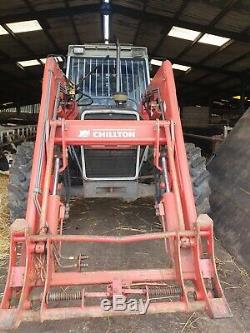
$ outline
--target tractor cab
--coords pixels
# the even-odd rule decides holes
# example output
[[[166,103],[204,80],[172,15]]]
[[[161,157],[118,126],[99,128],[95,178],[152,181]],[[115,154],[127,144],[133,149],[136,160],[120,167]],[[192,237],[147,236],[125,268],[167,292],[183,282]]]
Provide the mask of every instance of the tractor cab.
[[[132,110],[136,110],[141,97],[149,83],[149,69],[147,51],[146,47],[136,47],[131,45],[101,44],[89,44],[85,45],[70,45],[68,51],[67,76],[72,82],[76,84],[78,93],[78,103],[82,110],[100,108],[115,108],[117,106]]]
[[[123,120],[140,121],[138,107],[142,97],[149,83],[149,69],[147,51],[146,47],[135,47],[130,45],[108,44],[89,44],[87,45],[70,45],[68,51],[67,76],[76,86],[77,102],[80,108],[82,120]],[[147,151],[146,147],[109,147],[101,146],[97,148],[82,145],[73,157],[79,157],[78,165],[80,165],[83,182],[84,197],[118,197],[126,199],[136,199],[138,195],[138,177]],[[100,131],[95,133],[100,139],[109,136],[120,137],[124,135],[133,135],[132,131],[126,131],[117,129],[110,131]],[[89,133],[81,133],[86,136]]]

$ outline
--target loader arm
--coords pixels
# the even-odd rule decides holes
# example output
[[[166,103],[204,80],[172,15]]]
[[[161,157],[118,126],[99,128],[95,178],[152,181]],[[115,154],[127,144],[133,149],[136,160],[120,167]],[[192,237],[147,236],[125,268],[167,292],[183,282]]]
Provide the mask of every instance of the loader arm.
[[[213,318],[230,317],[231,313],[218,279],[215,262],[213,236],[213,221],[206,215],[201,215],[197,218],[185,150],[172,69],[170,62],[164,62],[149,86],[140,106],[141,121],[122,120],[77,120],[78,110],[73,86],[66,78],[53,58],[48,58],[45,67],[41,103],[26,216],[25,220],[16,220],[11,228],[11,241],[9,270],[0,312],[0,329],[11,329],[18,326],[22,321],[39,321],[83,317],[94,317],[112,315],[130,315],[135,313],[114,311],[104,312],[99,305],[86,305],[84,300],[125,295],[143,295],[149,304],[148,313],[205,311]],[[155,207],[164,231],[160,232],[123,236],[77,235],[64,235],[62,226],[65,215],[65,205],[58,176],[68,167],[68,147],[77,145],[97,147],[101,144],[107,147],[133,147],[141,145],[153,147],[154,155],[153,163],[159,180],[160,195],[155,202]],[[72,243],[78,244],[93,243],[127,244],[150,241],[157,240],[165,243],[166,255],[171,257],[171,268],[102,271],[84,271],[83,258],[80,254],[70,271],[61,265],[59,249],[63,244]],[[171,301],[167,300],[151,302],[152,296],[160,292],[166,297],[172,297]],[[105,135],[100,138],[96,133],[117,130],[123,135],[115,136]],[[59,287],[70,287],[76,289],[68,293],[60,293]],[[101,286],[106,286],[102,292],[97,288]],[[78,300],[78,306],[69,303]],[[91,292],[87,287],[92,286]]]

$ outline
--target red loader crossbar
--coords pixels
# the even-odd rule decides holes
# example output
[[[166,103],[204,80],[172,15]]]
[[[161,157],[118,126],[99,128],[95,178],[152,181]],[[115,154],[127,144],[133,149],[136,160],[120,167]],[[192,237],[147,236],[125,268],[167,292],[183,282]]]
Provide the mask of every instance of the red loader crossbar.
[[[15,221],[11,228],[10,258],[8,275],[0,312],[0,329],[13,329],[23,321],[34,321],[55,320],[80,317],[98,317],[139,314],[139,311],[104,311],[100,305],[101,299],[113,299],[121,294],[128,300],[132,297],[139,297],[148,303],[147,313],[184,312],[205,311],[213,318],[230,317],[231,313],[223,292],[217,275],[214,252],[213,222],[205,213],[197,218],[179,116],[171,63],[165,61],[147,90],[147,102],[142,102],[140,113],[142,121],[127,121],[77,120],[78,108],[71,91],[72,85],[61,72],[53,58],[49,58],[46,63],[43,82],[43,90],[33,162],[26,218]],[[65,235],[62,227],[66,209],[60,190],[58,176],[68,165],[67,147],[75,145],[94,148],[101,146],[115,148],[145,146],[152,147],[154,154],[154,165],[162,177],[161,187],[164,191],[159,201],[155,205],[156,212],[162,224],[163,231],[125,236]],[[127,244],[152,241],[152,240],[165,242],[166,257],[172,259],[170,268],[99,271],[89,271],[85,268],[83,255],[65,258],[74,262],[71,266],[63,264],[64,258],[61,253],[61,247],[70,243],[79,244],[96,243]],[[160,107],[156,102],[160,95],[163,102]],[[113,135],[118,129],[121,134]],[[99,132],[103,133],[100,139]]]

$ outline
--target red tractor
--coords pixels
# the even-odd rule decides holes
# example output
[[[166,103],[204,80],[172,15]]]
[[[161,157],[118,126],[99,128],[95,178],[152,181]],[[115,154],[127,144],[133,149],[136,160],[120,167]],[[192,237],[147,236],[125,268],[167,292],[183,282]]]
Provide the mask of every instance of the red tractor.
[[[56,58],[48,57],[44,72],[41,104],[35,146],[30,142],[19,146],[14,164],[11,170],[9,190],[10,212],[12,217],[10,259],[7,281],[0,312],[0,327],[7,330],[16,327],[23,321],[39,321],[72,318],[135,314],[129,311],[123,312],[112,309],[107,313],[100,306],[101,300],[121,295],[127,299],[132,296],[143,298],[148,305],[147,313],[206,311],[213,318],[228,317],[231,313],[223,293],[217,274],[214,255],[213,222],[206,213],[209,209],[209,195],[208,174],[200,150],[191,144],[184,144],[172,67],[169,61],[164,62],[154,77],[150,82],[147,48],[109,44],[75,45],[69,47],[66,76],[60,68]],[[155,199],[155,211],[162,225],[162,231],[124,236],[83,235],[63,234],[63,223],[70,213],[69,190],[76,196],[118,198],[134,200],[143,195],[153,194]],[[90,243],[129,244],[157,240],[164,243],[167,256],[172,260],[169,268],[147,269],[89,271],[84,264],[84,256],[66,257],[62,256],[62,248],[71,243],[84,245]],[[151,301],[154,294],[164,296],[157,301]],[[86,299],[92,299],[95,305],[86,305]],[[68,292],[60,292],[62,288],[70,287]],[[148,179],[145,185],[141,179]]]

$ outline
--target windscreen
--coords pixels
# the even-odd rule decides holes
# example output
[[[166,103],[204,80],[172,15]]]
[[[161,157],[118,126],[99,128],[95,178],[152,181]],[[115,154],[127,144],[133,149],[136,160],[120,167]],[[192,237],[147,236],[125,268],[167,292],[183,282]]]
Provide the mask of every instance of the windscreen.
[[[80,82],[80,89],[92,97],[94,101],[94,104],[104,104],[105,96],[108,100],[116,91],[116,59],[108,58],[96,58],[70,57],[69,71],[68,75],[70,80],[77,84]],[[147,86],[147,74],[146,63],[144,59],[121,59],[120,78],[121,91],[127,94],[130,100],[134,101],[136,105],[139,102],[141,97]]]

